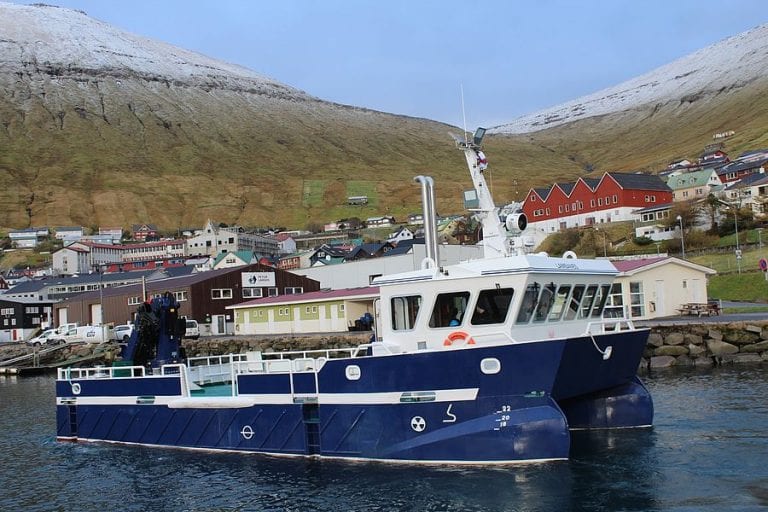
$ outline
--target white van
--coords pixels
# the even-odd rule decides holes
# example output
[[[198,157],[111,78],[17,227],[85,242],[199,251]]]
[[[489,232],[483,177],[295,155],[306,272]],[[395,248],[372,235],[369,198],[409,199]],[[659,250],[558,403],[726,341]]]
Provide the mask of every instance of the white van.
[[[200,335],[198,321],[191,319],[186,319],[186,328],[184,337],[192,339],[198,339]]]
[[[37,336],[30,339],[26,342],[30,345],[37,346],[45,345],[48,346],[57,344],[58,340],[56,334],[56,330],[51,328],[52,329],[47,329]]]
[[[56,340],[65,343],[102,343],[110,339],[110,335],[108,327],[102,325],[98,326],[92,326],[72,327],[62,333],[57,333],[55,336]]]

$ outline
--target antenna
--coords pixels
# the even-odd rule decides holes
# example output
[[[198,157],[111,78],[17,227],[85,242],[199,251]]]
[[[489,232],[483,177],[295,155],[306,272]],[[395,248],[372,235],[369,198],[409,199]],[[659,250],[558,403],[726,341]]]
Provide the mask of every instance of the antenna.
[[[465,111],[464,97],[463,84],[460,84],[461,96],[462,115],[463,119],[464,138],[468,143],[468,136]]]

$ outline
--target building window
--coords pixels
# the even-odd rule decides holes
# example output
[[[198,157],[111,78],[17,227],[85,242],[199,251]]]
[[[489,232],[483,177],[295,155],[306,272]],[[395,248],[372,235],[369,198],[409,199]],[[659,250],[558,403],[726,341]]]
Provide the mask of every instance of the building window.
[[[182,291],[177,291],[173,292],[173,294],[176,300],[180,302],[189,300],[188,299],[188,292],[184,290]]]
[[[271,287],[269,288],[268,289],[268,295],[269,297],[278,296],[278,289],[275,287]]]
[[[293,294],[299,294],[303,293],[303,287],[285,287],[284,290],[284,294],[288,295]]]
[[[344,312],[345,310],[345,306],[346,305],[342,304],[340,306],[339,304],[339,308],[338,311],[340,312]]]
[[[590,201],[590,205],[591,207],[595,207],[596,205],[596,203],[594,199],[591,199]]]
[[[128,305],[131,306],[138,305],[142,303],[141,297],[129,297],[128,300]]]
[[[563,213],[563,206],[561,205],[558,206],[558,211],[559,213]]]
[[[598,198],[598,206],[602,206],[602,198]]]
[[[39,311],[38,307],[34,306],[29,306],[25,308],[25,313],[28,314],[35,314],[39,312]]]
[[[618,203],[618,197],[617,195],[613,195],[613,203],[616,204]]]
[[[228,299],[232,299],[233,295],[232,293],[232,289],[211,289],[211,298],[217,300]]]
[[[640,317],[645,315],[644,300],[644,295],[642,287],[642,282],[630,282],[630,313],[632,317]]]
[[[242,291],[242,297],[245,298],[259,298],[263,296],[263,293],[261,288],[243,288]]]

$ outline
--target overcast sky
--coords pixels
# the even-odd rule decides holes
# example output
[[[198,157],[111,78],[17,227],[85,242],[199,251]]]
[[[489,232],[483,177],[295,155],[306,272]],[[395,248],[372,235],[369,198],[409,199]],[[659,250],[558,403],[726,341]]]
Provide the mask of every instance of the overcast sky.
[[[120,0],[44,0],[48,3],[83,10],[89,15],[131,32],[160,40],[245,67],[326,100],[400,114],[422,117],[462,126],[461,91],[463,86],[468,126],[495,126],[521,116],[625,81],[727,37],[768,22],[767,0],[464,0]]]

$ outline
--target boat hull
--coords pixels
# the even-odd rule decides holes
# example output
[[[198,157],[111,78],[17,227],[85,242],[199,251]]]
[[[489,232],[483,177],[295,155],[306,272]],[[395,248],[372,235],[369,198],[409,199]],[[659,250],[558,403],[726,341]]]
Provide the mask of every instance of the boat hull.
[[[99,441],[212,450],[228,450],[274,454],[429,463],[485,464],[567,459],[570,446],[567,420],[550,393],[564,346],[563,342],[546,342],[383,356],[328,360],[318,372],[239,374],[236,380],[236,393],[230,396],[190,396],[185,390],[183,375],[93,379],[60,379],[57,383],[57,437],[62,440]]]

